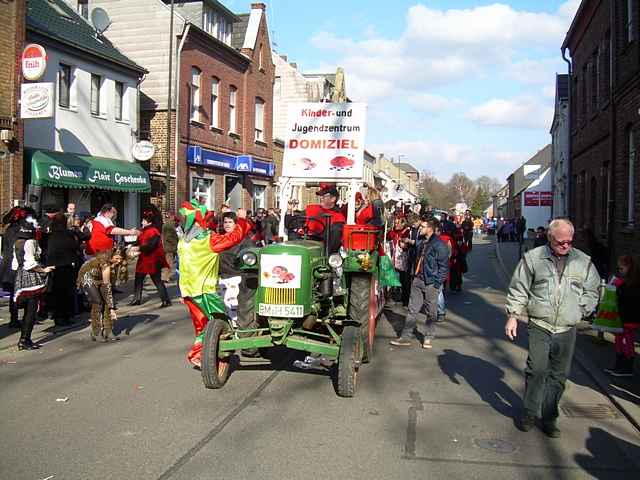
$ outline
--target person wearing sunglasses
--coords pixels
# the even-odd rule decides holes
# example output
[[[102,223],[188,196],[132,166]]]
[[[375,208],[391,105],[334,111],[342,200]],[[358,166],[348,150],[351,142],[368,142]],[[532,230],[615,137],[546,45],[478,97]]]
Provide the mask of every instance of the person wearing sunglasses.
[[[516,338],[519,320],[528,319],[528,355],[525,371],[524,411],[518,427],[525,432],[531,430],[539,418],[544,433],[553,439],[560,436],[557,420],[559,414],[558,407],[570,370],[576,337],[576,324],[593,312],[597,305],[600,277],[590,257],[581,251],[573,247],[574,225],[567,219],[555,219],[550,223],[547,234],[548,244],[531,250],[525,253],[514,271],[510,284],[506,303],[507,319],[505,326],[505,334],[512,342]]]

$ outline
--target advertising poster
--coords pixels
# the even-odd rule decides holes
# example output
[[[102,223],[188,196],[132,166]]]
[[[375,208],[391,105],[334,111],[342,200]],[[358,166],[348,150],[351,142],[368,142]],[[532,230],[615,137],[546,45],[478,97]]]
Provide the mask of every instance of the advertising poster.
[[[260,257],[260,286],[268,288],[300,288],[301,284],[301,257],[293,255],[278,255],[262,254]]]
[[[553,192],[547,191],[538,192],[540,193],[540,206],[552,206],[553,204]]]
[[[347,179],[364,177],[364,150],[366,119],[366,103],[296,103],[288,106],[287,129],[283,162],[283,177],[305,177]]]
[[[540,206],[540,192],[536,191],[525,191],[524,194],[524,205],[527,206]]]

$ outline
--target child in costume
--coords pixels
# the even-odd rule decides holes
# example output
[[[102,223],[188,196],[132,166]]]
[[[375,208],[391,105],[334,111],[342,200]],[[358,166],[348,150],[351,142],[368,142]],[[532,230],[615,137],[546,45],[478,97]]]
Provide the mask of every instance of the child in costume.
[[[598,311],[598,315],[594,323],[594,329],[615,332],[615,342],[614,347],[616,355],[615,366],[604,370],[608,374],[618,377],[633,377],[633,366],[635,355],[635,330],[640,327],[636,314],[637,303],[640,298],[640,258],[628,255],[623,255],[618,260],[618,267],[619,277],[613,277],[608,286]],[[613,296],[610,288],[612,284],[615,288]]]
[[[91,340],[95,342],[100,335],[104,342],[118,339],[112,330],[117,319],[115,302],[113,296],[112,285],[116,272],[116,267],[127,260],[122,250],[108,250],[100,252],[94,257],[83,264],[79,271],[77,281],[77,287],[85,292],[91,306],[90,318],[91,322]]]
[[[183,234],[178,243],[178,256],[180,260],[180,267],[179,288],[182,296],[183,302],[188,308],[194,328],[196,339],[187,356],[189,361],[196,367],[201,367],[201,354],[204,331],[209,318],[215,314],[225,314],[225,308],[223,300],[217,293],[219,262],[219,253],[240,243],[249,231],[249,226],[244,218],[244,212],[240,210],[237,224],[231,231],[220,234],[206,229],[206,220],[207,208],[195,201],[183,203],[179,211],[179,217],[183,227]]]

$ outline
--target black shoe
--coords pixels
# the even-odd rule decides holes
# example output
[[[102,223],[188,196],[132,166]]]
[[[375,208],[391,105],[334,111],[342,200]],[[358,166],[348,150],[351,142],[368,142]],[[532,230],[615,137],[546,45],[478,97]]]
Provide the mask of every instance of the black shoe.
[[[542,426],[542,430],[548,437],[553,438],[558,438],[562,435],[555,421],[551,422],[543,422]]]
[[[8,329],[9,328],[14,329],[19,329],[23,326],[22,325],[20,321],[12,321],[7,324]]]
[[[164,308],[169,307],[173,304],[172,303],[169,299],[168,301],[163,301],[161,304],[160,308]]]
[[[18,344],[18,350],[36,350],[40,348],[40,345],[39,345],[35,343],[30,340],[20,340]]]
[[[134,299],[130,301],[127,305],[130,306],[134,306],[141,305],[141,300],[139,299],[135,299],[134,297]]]
[[[519,425],[519,429],[525,432],[527,432],[531,430],[535,425],[536,419],[534,416],[528,415],[525,414],[520,420]]]

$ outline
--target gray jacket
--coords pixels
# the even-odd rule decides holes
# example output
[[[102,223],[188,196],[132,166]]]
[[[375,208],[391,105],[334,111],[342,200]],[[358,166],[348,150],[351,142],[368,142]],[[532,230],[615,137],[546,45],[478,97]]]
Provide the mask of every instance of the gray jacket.
[[[600,282],[600,277],[589,256],[574,248],[569,252],[562,278],[559,277],[552,257],[553,253],[547,245],[526,252],[517,266],[510,283],[506,307],[507,313],[513,316],[522,317],[526,314],[531,322],[551,333],[560,333],[568,330],[583,318],[592,313],[597,305],[599,297],[598,290]]]

